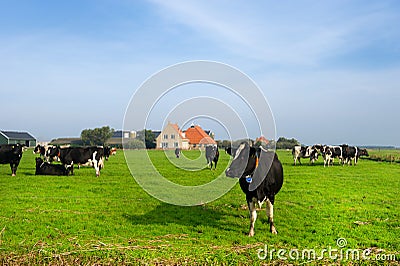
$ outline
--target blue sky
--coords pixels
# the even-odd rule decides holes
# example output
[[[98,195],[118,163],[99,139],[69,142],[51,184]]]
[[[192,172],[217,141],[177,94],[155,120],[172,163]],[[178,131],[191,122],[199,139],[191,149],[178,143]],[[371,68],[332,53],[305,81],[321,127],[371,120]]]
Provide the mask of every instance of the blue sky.
[[[307,144],[318,143],[340,144],[391,145],[400,146],[399,102],[400,96],[400,1],[164,1],[85,0],[79,1],[0,1],[0,92],[2,96],[0,130],[26,130],[43,140],[67,136],[78,136],[82,129],[108,125],[117,129],[122,128],[124,114],[130,99],[136,90],[149,76],[170,65],[189,60],[210,60],[226,63],[243,71],[257,83],[267,98],[275,119],[277,136],[294,137]]]

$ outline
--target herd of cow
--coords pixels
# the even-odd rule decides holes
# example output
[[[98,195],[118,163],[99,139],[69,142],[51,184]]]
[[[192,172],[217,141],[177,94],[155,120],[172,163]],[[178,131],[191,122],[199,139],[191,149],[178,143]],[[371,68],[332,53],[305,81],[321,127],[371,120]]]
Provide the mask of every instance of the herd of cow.
[[[116,149],[107,146],[75,147],[43,146],[37,145],[33,152],[40,155],[35,159],[36,163],[36,168],[35,175],[73,175],[73,171],[74,165],[78,165],[78,167],[85,165],[93,167],[96,172],[96,176],[100,176],[100,171],[104,166],[104,160],[108,160],[109,156],[116,154]],[[4,145],[0,145],[0,164],[10,164],[12,176],[16,175],[17,168],[22,157],[24,145],[18,144],[8,144]],[[51,164],[55,161],[59,161],[62,164]]]
[[[297,161],[301,164],[300,158],[309,158],[312,165],[318,158],[319,154],[321,154],[324,160],[324,167],[327,166],[333,165],[334,159],[338,159],[340,165],[348,164],[351,165],[353,161],[355,166],[361,156],[369,156],[369,155],[366,149],[362,149],[358,147],[345,144],[337,146],[333,146],[317,144],[312,146],[297,146],[293,147],[292,152],[294,163],[296,166]]]
[[[225,171],[226,177],[239,178],[239,183],[242,190],[245,194],[250,216],[250,225],[249,236],[253,236],[255,232],[254,228],[257,217],[257,205],[261,206],[262,202],[266,202],[266,209],[271,233],[277,234],[274,224],[273,217],[273,206],[276,194],[279,192],[283,184],[283,169],[276,153],[259,148],[252,147],[246,142],[242,142],[238,148],[233,148],[229,147],[225,151],[233,157],[231,163]],[[88,164],[96,169],[96,176],[100,176],[100,171],[104,166],[104,159],[107,160],[110,155],[115,154],[116,150],[108,147],[67,147],[63,148],[56,146],[48,146],[46,147],[38,145],[33,152],[41,155],[36,158],[36,174],[63,175],[73,174],[73,168],[74,164],[79,166],[84,164]],[[296,146],[292,149],[292,153],[295,166],[297,161],[300,163],[300,158],[310,158],[311,163],[318,159],[318,155],[322,154],[324,161],[324,166],[333,164],[335,157],[339,160],[340,164],[351,164],[353,160],[355,166],[361,156],[368,156],[368,150],[346,145],[335,146],[319,145],[310,146]],[[23,149],[21,145],[16,144],[12,145],[0,145],[0,164],[10,163],[13,177],[16,173],[17,167],[22,156]],[[214,170],[218,162],[219,152],[217,146],[208,146],[206,149],[206,157],[207,163],[211,170],[214,162]],[[180,155],[180,149],[176,149],[175,154],[178,159]],[[51,162],[56,160],[61,162],[61,164],[51,164]]]

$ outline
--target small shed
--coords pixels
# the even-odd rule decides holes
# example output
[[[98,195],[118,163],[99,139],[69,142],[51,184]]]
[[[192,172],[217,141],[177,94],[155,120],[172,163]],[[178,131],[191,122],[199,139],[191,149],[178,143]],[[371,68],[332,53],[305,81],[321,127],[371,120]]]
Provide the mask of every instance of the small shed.
[[[27,132],[7,131],[1,130],[0,133],[0,144],[15,144],[20,143],[18,144],[23,144],[27,147],[32,147],[36,146],[36,140],[31,134]]]

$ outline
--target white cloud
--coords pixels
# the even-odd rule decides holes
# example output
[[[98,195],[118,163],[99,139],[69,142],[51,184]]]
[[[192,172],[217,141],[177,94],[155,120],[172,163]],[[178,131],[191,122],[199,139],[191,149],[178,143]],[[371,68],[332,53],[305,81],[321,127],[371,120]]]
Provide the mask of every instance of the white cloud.
[[[241,56],[254,60],[260,60],[266,63],[284,65],[292,64],[310,66],[318,65],[321,61],[327,58],[341,55],[364,46],[370,42],[388,35],[397,33],[387,29],[395,22],[399,20],[398,16],[378,5],[371,5],[340,2],[317,4],[305,1],[287,4],[272,2],[254,2],[250,4],[243,2],[239,4],[230,2],[180,1],[161,1],[155,0],[153,1],[160,10],[159,12],[168,20],[189,27],[195,32],[211,40],[222,48]]]

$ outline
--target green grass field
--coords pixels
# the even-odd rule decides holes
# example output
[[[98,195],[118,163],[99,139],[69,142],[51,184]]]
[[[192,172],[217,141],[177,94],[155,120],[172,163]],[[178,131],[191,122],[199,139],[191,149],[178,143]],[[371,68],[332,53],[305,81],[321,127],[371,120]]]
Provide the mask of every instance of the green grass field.
[[[290,152],[286,151],[277,152],[284,168],[284,185],[276,198],[274,220],[279,235],[271,235],[264,210],[259,211],[255,236],[251,238],[247,236],[249,224],[247,207],[244,196],[238,185],[218,200],[198,206],[184,207],[164,203],[148,195],[135,181],[129,172],[122,150],[108,160],[98,179],[93,168],[76,169],[74,176],[65,177],[49,176],[34,176],[34,154],[29,150],[24,153],[16,178],[11,176],[9,165],[0,165],[0,261],[4,264],[106,264],[226,265],[299,264],[305,263],[324,264],[334,263],[353,264],[380,264],[385,262],[372,260],[385,254],[388,265],[400,261],[400,221],[399,213],[400,165],[361,159],[357,166],[336,166],[324,168],[320,159],[316,166],[311,166],[304,162],[301,166],[294,167]],[[222,173],[229,162],[229,156],[222,152],[217,170],[183,170],[171,163],[177,160],[173,155],[159,151],[149,151],[150,158],[160,173],[173,182],[188,186],[206,184]],[[349,249],[366,250],[371,253],[371,260],[349,259],[325,255],[320,258],[290,259],[288,251],[295,257],[296,251],[311,249],[321,252],[325,249],[338,249],[336,241],[343,237],[347,242],[342,251]],[[259,260],[258,255],[259,249],[269,251],[283,249],[287,251],[280,259],[275,251],[272,259]],[[198,151],[188,152],[183,154],[196,162],[186,167],[205,164],[205,160]],[[145,171],[142,165],[138,164],[134,171]],[[135,151],[127,151],[133,155]],[[397,261],[393,261],[393,254]]]
[[[384,161],[392,163],[400,163],[400,149],[386,149],[388,150],[382,149],[375,149],[369,151],[370,159],[376,161]]]

